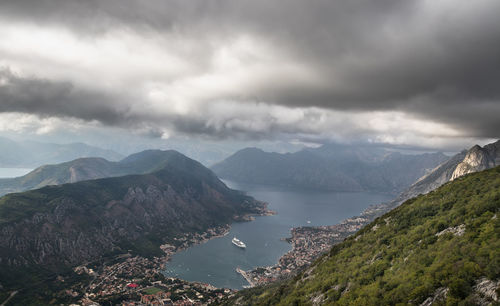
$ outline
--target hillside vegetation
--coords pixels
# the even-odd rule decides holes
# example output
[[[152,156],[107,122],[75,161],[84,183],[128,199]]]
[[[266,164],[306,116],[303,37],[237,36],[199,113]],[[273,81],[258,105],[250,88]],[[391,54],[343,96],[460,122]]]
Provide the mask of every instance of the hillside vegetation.
[[[330,252],[319,259],[308,269],[291,280],[268,287],[255,288],[241,292],[227,304],[260,305],[372,305],[421,304],[428,305],[432,303],[452,305],[486,304],[497,299],[500,274],[500,222],[498,216],[500,205],[500,167],[468,175],[446,184],[434,191],[407,201],[399,207],[377,219],[353,236],[332,248]]]

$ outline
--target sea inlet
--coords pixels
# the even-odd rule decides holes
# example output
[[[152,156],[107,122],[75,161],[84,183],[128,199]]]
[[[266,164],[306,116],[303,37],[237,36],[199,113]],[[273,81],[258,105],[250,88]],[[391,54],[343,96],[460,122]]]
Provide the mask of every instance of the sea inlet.
[[[285,188],[244,184],[228,181],[224,181],[228,186],[234,189],[242,190],[257,199],[269,203],[269,209],[276,211],[277,215],[258,217],[253,222],[233,223],[229,234],[223,237],[213,239],[205,243],[193,246],[174,255],[166,265],[165,276],[176,277],[189,281],[208,283],[217,287],[239,289],[248,284],[244,278],[235,271],[238,267],[244,270],[249,270],[259,266],[267,266],[276,264],[279,258],[291,249],[291,245],[281,239],[290,236],[290,228],[300,226],[309,226],[332,225],[338,223],[344,219],[357,215],[370,205],[390,201],[394,196],[384,194],[365,192],[331,192],[289,189]],[[230,242],[235,236],[246,244],[246,249],[238,248]]]

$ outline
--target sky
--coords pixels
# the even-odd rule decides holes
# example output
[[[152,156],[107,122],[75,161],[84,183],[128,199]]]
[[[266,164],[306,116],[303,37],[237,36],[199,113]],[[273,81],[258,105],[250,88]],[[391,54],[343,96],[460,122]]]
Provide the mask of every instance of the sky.
[[[0,134],[15,138],[32,138],[61,142],[84,141],[125,151],[175,141],[198,144],[247,144],[256,143],[316,146],[327,142],[384,144],[395,146],[452,151],[492,141],[500,137],[500,1],[496,0],[407,0],[308,0],[189,0],[17,0],[0,2]]]

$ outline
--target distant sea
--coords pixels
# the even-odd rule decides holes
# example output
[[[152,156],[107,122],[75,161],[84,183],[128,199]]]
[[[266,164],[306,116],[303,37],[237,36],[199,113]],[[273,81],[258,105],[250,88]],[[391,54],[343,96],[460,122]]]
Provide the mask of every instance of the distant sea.
[[[174,255],[171,261],[167,264],[165,274],[190,281],[197,281],[211,284],[217,287],[240,289],[248,283],[234,270],[238,267],[247,270],[260,266],[274,265],[282,255],[291,249],[291,245],[280,238],[290,237],[290,228],[300,226],[309,226],[332,225],[349,217],[357,215],[371,204],[376,204],[391,200],[393,196],[383,194],[364,192],[326,192],[241,184],[225,181],[227,185],[234,189],[243,190],[255,198],[269,203],[269,208],[279,214],[272,216],[258,217],[253,222],[233,223],[229,234],[224,237],[213,239],[203,244],[196,245]],[[237,237],[247,245],[246,249],[240,249],[230,243],[233,237]]]
[[[28,173],[34,169],[28,168],[0,168],[0,178],[10,178],[22,176]]]

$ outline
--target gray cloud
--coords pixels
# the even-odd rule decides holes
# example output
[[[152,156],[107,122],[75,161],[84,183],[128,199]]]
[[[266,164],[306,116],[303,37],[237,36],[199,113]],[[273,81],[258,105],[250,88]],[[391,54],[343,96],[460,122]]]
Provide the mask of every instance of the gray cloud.
[[[43,116],[62,116],[79,118],[87,121],[96,120],[106,124],[115,125],[124,121],[128,120],[128,108],[124,107],[119,108],[118,106],[123,104],[116,103],[120,97],[116,94],[108,94],[101,92],[77,88],[72,84],[68,82],[55,82],[34,77],[28,78],[19,77],[6,68],[0,69],[0,112],[18,112],[36,114]]]
[[[232,100],[241,104],[263,101],[269,104],[297,108],[319,107],[326,109],[357,112],[364,111],[400,111],[454,126],[470,137],[498,137],[500,129],[500,24],[500,2],[493,0],[470,1],[466,3],[451,1],[406,1],[394,0],[372,1],[365,0],[339,1],[324,0],[254,1],[187,1],[183,0],[155,1],[118,0],[106,1],[46,0],[42,1],[17,0],[0,3],[0,17],[14,21],[24,20],[39,24],[67,28],[83,37],[100,36],[115,28],[156,33],[160,37],[172,35],[203,44],[204,48],[193,50],[187,56],[200,65],[206,65],[217,44],[243,34],[257,37],[286,51],[287,58],[268,69],[278,69],[289,61],[295,61],[315,73],[310,83],[287,78],[258,82],[241,89],[238,101],[233,94],[207,97],[205,103],[221,100]],[[188,134],[207,134],[225,137],[247,133],[259,137],[266,133],[304,133],[307,128],[277,123],[266,126],[267,130],[246,124],[236,124],[228,118],[205,118],[204,114],[173,115],[136,113],[130,109],[134,99],[121,94],[81,88],[72,83],[17,78],[10,73],[10,85],[0,87],[1,111],[13,111],[78,117],[87,120],[97,120],[110,125],[161,123]],[[276,120],[262,114],[262,121]]]

